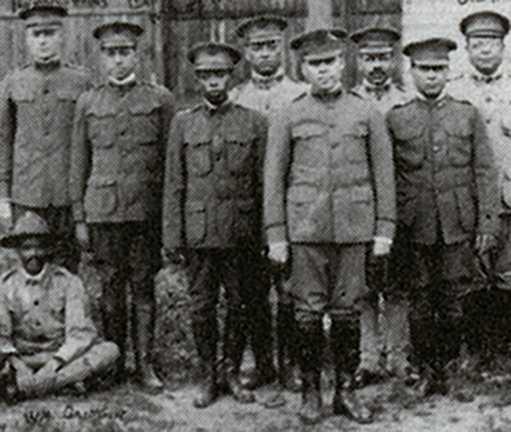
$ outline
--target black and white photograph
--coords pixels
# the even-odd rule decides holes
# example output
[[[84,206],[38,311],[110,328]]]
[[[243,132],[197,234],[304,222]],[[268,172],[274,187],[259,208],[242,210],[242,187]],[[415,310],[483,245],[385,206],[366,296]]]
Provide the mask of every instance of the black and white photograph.
[[[0,432],[511,432],[511,0],[0,0]]]

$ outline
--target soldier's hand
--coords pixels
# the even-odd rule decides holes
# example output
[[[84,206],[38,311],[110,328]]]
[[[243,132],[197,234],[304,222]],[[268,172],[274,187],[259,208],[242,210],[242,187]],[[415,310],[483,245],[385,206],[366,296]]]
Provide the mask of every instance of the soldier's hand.
[[[81,222],[76,224],[75,229],[75,236],[80,246],[83,250],[88,250],[90,247],[90,242],[89,231],[87,226],[86,223]]]
[[[282,265],[286,264],[289,258],[288,242],[276,242],[268,244],[268,258],[273,262],[278,265]]]
[[[384,237],[378,237],[378,236],[374,238],[373,250],[373,254],[375,257],[379,257],[384,256],[389,254],[391,249],[392,244],[392,240],[388,238]]]
[[[36,376],[39,377],[49,377],[54,375],[62,365],[62,363],[59,359],[52,358],[37,372]]]
[[[487,234],[481,234],[476,236],[475,245],[475,251],[480,257],[488,254],[491,250],[495,248],[497,243],[496,239],[493,235]]]
[[[9,230],[12,228],[13,222],[13,218],[12,205],[8,199],[0,199],[0,218],[5,226],[6,229]]]

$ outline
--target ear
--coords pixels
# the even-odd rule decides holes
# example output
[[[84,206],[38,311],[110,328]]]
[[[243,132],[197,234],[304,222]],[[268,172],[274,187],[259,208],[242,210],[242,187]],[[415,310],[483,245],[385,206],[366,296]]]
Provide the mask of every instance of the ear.
[[[303,76],[306,80],[307,81],[309,81],[309,77],[308,70],[306,63],[302,60],[300,64],[301,72]]]
[[[250,49],[247,44],[244,44],[243,47],[243,56],[246,61],[250,63],[250,62],[251,56],[250,58],[251,53]]]

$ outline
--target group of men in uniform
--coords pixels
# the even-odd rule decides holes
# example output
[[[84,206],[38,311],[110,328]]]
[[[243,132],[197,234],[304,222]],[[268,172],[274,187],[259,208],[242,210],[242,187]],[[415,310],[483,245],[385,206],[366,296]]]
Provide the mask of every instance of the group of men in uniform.
[[[160,265],[160,251],[167,260],[187,263],[193,332],[203,374],[193,405],[207,408],[224,391],[242,403],[254,402],[253,389],[279,380],[282,387],[303,392],[299,418],[311,425],[322,417],[321,370],[325,338],[325,313],[330,317],[329,334],[335,362],[334,412],[364,424],[372,421],[372,413],[357,396],[356,389],[390,375],[408,384],[416,382],[423,393],[446,392],[446,369],[459,355],[463,339],[474,355],[482,355],[481,334],[471,334],[468,320],[484,321],[482,315],[492,300],[478,291],[478,275],[498,288],[498,297],[508,302],[510,188],[505,143],[511,134],[511,120],[505,116],[505,74],[501,71],[503,40],[509,29],[508,18],[489,11],[473,14],[461,22],[474,72],[449,82],[449,52],[457,48],[455,41],[437,37],[412,41],[404,46],[415,88],[405,91],[391,80],[400,33],[388,27],[367,27],[348,36],[357,45],[362,84],[349,91],[341,85],[348,33],[328,25],[308,29],[290,41],[307,84],[295,82],[285,75],[283,61],[285,18],[263,15],[242,22],[236,31],[244,50],[216,41],[200,42],[186,53],[204,97],[198,105],[176,113],[173,95],[163,87],[142,81],[137,74],[137,41],[145,29],[123,19],[104,23],[94,29],[106,81],[93,87],[88,72],[65,64],[60,54],[66,8],[52,0],[34,0],[22,12],[32,64],[8,75],[0,86],[0,212],[14,227],[1,244],[18,249],[18,266],[3,276],[0,297],[0,358],[6,396],[32,396],[83,383],[106,373],[117,382],[125,378],[127,315],[131,315],[137,380],[145,388],[158,391],[163,385],[153,370],[151,356],[155,310],[153,278]],[[85,291],[75,273],[81,250],[90,251],[102,283],[103,342],[90,318]],[[244,55],[252,70],[249,80],[229,91],[233,71]],[[272,309],[268,295],[273,287],[277,294],[277,371],[274,366]],[[256,367],[246,381],[241,380],[240,367],[249,341]],[[227,311],[221,340],[217,311],[220,289],[226,291]],[[499,340],[503,352],[510,337],[502,330]],[[126,286],[130,286],[132,314],[127,312]],[[504,328],[506,317],[492,326]]]

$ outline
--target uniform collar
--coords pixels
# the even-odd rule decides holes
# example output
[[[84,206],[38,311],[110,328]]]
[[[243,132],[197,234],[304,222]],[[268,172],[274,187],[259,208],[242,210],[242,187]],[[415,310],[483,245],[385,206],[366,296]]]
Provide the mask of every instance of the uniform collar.
[[[108,77],[108,82],[111,86],[123,89],[124,88],[131,87],[135,85],[137,81],[136,73],[132,73],[127,77],[122,80],[118,80],[113,77]]]
[[[389,78],[381,85],[375,85],[371,83],[365,79],[363,80],[362,85],[363,89],[369,94],[374,94],[377,99],[381,99],[382,96],[390,90],[392,83],[392,82],[391,78]]]
[[[281,66],[274,75],[269,76],[265,76],[258,73],[252,68],[251,75],[251,80],[256,88],[269,90],[269,89],[283,80],[284,76],[284,71]]]
[[[232,103],[230,99],[228,99],[220,105],[215,105],[210,102],[205,98],[203,98],[203,102],[206,109],[209,115],[213,115],[217,113],[223,114],[224,113],[228,110]]]
[[[471,75],[474,80],[479,83],[491,84],[492,83],[501,79],[503,75],[502,68],[503,67],[499,67],[493,74],[489,75],[483,74],[477,70],[478,69],[473,68]]]
[[[28,286],[32,286],[39,285],[39,286],[44,285],[44,283],[48,278],[50,274],[50,266],[47,262],[41,271],[36,275],[32,275],[27,272],[23,266],[20,266],[21,270],[21,274],[24,280],[24,284]]]
[[[430,105],[438,106],[439,107],[443,106],[446,100],[448,95],[445,89],[439,94],[438,98],[432,99],[428,98],[418,91],[416,92],[416,96],[418,100],[422,101]]]
[[[61,63],[61,61],[60,57],[56,57],[44,63],[34,61],[33,64],[35,69],[42,71],[51,71],[56,69],[60,67]]]
[[[313,97],[323,101],[330,101],[338,99],[343,93],[343,88],[342,83],[339,83],[333,90],[327,93],[324,93],[316,91],[311,90],[311,93]]]

